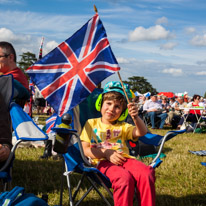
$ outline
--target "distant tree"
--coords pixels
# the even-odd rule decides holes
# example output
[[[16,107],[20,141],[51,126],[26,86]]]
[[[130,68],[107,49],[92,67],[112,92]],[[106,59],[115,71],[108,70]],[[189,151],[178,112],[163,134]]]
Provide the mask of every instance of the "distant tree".
[[[157,93],[157,90],[154,88],[153,87],[144,77],[134,76],[133,77],[129,77],[128,80],[129,81],[124,81],[124,83],[126,83],[130,85],[130,89],[134,92],[138,91],[139,93],[143,94],[147,92],[156,93]]]
[[[21,57],[21,59],[18,63],[19,67],[21,68],[24,73],[26,69],[30,66],[37,61],[36,55],[30,52],[25,52],[27,53],[22,53],[24,54],[20,55]]]
[[[206,98],[206,93],[205,91],[204,98]]]

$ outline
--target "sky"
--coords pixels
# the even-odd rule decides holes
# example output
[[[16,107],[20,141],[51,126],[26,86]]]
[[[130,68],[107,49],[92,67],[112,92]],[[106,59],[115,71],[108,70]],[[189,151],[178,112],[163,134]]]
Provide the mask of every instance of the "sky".
[[[122,80],[128,80],[129,77],[136,76],[144,77],[159,92],[165,92],[184,93],[186,90],[191,97],[195,94],[204,95],[206,91],[206,0],[0,0],[0,41],[10,41],[14,46],[18,56],[18,61],[23,52],[30,52],[34,53],[38,56],[41,40],[44,36],[43,56],[49,52],[62,42],[68,38],[84,25],[95,14],[93,6],[95,4],[106,31],[113,52],[121,68],[120,73]],[[113,80],[119,80],[118,74],[114,74],[102,82],[103,86],[106,82]]]

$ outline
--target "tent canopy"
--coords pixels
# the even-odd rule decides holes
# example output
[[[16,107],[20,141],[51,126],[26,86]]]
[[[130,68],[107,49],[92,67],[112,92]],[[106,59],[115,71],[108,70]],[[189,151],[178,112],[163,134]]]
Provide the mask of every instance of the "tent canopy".
[[[161,92],[157,94],[160,96],[161,95],[167,96],[165,97],[171,98],[175,96],[173,92]]]

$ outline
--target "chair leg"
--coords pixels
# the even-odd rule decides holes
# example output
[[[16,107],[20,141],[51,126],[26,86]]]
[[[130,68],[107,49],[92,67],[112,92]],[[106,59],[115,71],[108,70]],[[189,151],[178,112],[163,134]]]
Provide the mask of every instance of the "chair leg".
[[[73,206],[74,205],[73,201],[72,192],[70,180],[69,174],[68,173],[67,180],[68,186],[69,196],[69,200],[70,206]]]
[[[72,197],[73,201],[74,201],[79,190],[82,184],[85,177],[85,173],[83,173],[81,177],[81,178],[78,183],[75,191]],[[87,193],[88,195],[88,192]],[[84,199],[84,198],[83,197],[83,199]]]
[[[98,178],[101,183],[101,184],[105,189],[113,200],[113,194],[110,190],[105,184],[100,177],[96,174],[97,179]]]
[[[76,206],[78,206],[90,192],[93,188],[93,186],[91,186],[87,191],[80,199],[75,205]]]
[[[69,172],[66,176],[67,181],[67,185],[69,194],[69,205],[72,206],[74,205],[73,197],[72,196],[72,192],[70,180],[70,174]],[[65,163],[65,165],[67,171],[67,167]],[[63,161],[64,163],[64,160]]]
[[[108,201],[100,192],[95,184],[88,175],[87,178],[92,185],[93,187],[99,195],[105,202],[108,206],[112,206],[111,205]],[[105,189],[106,189],[106,188],[105,187]]]
[[[61,180],[60,191],[60,199],[59,206],[62,206],[62,201],[63,193],[63,189],[64,175],[63,174],[65,169],[64,164],[65,164],[63,159],[62,172]]]

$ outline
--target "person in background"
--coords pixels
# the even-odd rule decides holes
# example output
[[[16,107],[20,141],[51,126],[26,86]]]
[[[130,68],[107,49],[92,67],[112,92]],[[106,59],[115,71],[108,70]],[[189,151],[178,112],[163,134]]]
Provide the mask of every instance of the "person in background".
[[[11,74],[13,76],[14,92],[13,96],[13,100],[17,103],[23,108],[25,103],[30,96],[29,91],[29,85],[26,77],[21,70],[17,67],[16,62],[16,53],[14,47],[8,42],[1,41],[0,44],[0,75],[3,75],[2,76]],[[1,90],[0,95],[0,167],[2,166],[9,156],[12,146],[12,131],[11,120],[9,110],[9,105],[6,104],[5,99],[5,95]],[[8,94],[8,89],[7,92]]]
[[[183,95],[184,101],[184,102],[188,103],[188,92],[184,92],[184,97]]]
[[[0,169],[4,164],[7,159],[8,159],[12,146],[12,133],[11,124],[11,120],[8,108],[9,107],[5,104],[4,99],[5,99],[1,93],[0,94]]]
[[[170,104],[173,109],[174,107],[174,106],[176,102],[176,101],[175,97],[171,97],[173,98],[170,98],[169,103]]]
[[[168,116],[168,120],[170,124],[171,124],[173,129],[176,129],[183,113],[184,108],[188,105],[186,104],[188,103],[184,102],[184,97],[182,96],[178,96],[177,101],[174,101],[176,102],[172,104],[172,109],[173,110],[169,111]]]
[[[162,102],[161,102],[163,110],[166,110],[164,111],[169,112],[169,110],[171,107],[166,96],[162,96]]]
[[[157,95],[153,94],[152,96],[151,94],[151,99],[146,101],[144,105],[143,106],[143,111],[146,111],[146,117],[149,117],[152,125],[152,129],[155,129],[156,125],[155,126],[156,117],[159,117],[161,120],[159,128],[162,129],[165,123],[165,121],[167,117],[168,116],[166,112],[164,112],[161,104],[157,99]]]
[[[16,60],[17,59],[15,50],[11,43],[2,41],[0,43],[0,74],[2,75],[6,75],[10,74],[13,76],[14,80],[14,98],[16,103],[18,103],[23,109],[25,102],[26,104],[27,98],[28,100],[30,96],[29,89],[29,84],[27,79],[23,72],[22,72],[20,68],[17,67]]]
[[[188,121],[192,123],[192,125],[193,127],[196,122],[197,124],[197,119],[196,114],[198,117],[198,119],[201,115],[201,114],[200,110],[198,110],[190,109],[189,112],[189,114],[185,114],[184,117],[181,118],[178,124],[178,129],[180,129],[183,123],[185,118],[186,118],[187,123]],[[188,103],[187,106],[188,108],[195,107],[197,106],[198,108],[200,99],[201,98],[200,95],[196,94],[195,94],[192,99],[192,102]]]
[[[37,106],[37,114],[39,115],[41,114],[42,116],[43,112],[43,111],[46,105],[46,100],[45,100],[37,86],[35,84],[35,93],[33,98],[34,98],[35,105]]]

